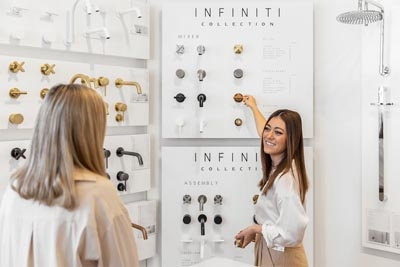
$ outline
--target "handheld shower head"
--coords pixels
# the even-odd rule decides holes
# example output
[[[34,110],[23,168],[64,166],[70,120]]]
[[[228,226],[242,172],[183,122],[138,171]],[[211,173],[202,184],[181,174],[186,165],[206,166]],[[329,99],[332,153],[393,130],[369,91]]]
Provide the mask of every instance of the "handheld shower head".
[[[368,10],[356,10],[358,11],[354,11],[346,12],[341,14],[336,17],[337,21],[342,23],[349,24],[366,24],[373,23],[378,21],[382,21],[383,17],[382,13],[378,11]]]

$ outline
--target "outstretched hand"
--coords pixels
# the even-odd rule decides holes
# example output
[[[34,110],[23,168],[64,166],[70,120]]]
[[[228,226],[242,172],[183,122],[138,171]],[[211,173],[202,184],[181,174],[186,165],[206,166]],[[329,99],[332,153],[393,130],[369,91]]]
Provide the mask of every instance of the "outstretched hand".
[[[250,243],[254,241],[257,233],[261,233],[261,226],[256,224],[254,224],[240,231],[239,232],[239,233],[235,235],[236,243],[237,246],[243,248],[244,248]]]

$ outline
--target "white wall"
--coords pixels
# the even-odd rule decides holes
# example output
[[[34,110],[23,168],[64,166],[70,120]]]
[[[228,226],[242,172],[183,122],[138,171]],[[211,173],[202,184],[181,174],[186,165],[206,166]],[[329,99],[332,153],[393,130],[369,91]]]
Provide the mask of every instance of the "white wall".
[[[400,256],[388,253],[361,248],[361,122],[361,30],[360,26],[339,24],[335,19],[339,13],[357,9],[357,0],[314,0],[314,50],[315,69],[314,74],[314,110],[315,136],[313,140],[314,150],[314,218],[315,236],[314,266],[321,267],[396,267],[400,265]],[[153,91],[150,95],[157,96],[161,91],[161,61],[161,35],[160,26],[161,7],[165,0],[148,0],[151,6],[152,26],[152,44],[151,55],[147,66],[151,69],[150,86]],[[151,110],[149,133],[153,134],[153,147],[154,163],[153,177],[160,177],[160,160],[158,156],[161,143],[165,145],[172,141],[166,140],[160,141],[160,129],[161,119],[160,98],[154,97],[150,100]],[[149,198],[160,198],[160,178],[156,178],[153,182],[156,189],[149,193]],[[148,262],[148,267],[156,267],[161,266],[161,258],[156,258]],[[208,140],[207,145],[223,145],[224,140]],[[248,140],[243,140],[237,145],[245,145],[253,142]],[[220,1],[239,2],[244,0],[217,0]],[[176,0],[178,2],[197,1],[199,0]]]

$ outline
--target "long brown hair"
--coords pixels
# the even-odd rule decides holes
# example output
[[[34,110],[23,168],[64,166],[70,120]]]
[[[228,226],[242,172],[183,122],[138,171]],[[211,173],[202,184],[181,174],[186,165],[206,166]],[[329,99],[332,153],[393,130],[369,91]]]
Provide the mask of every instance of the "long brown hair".
[[[106,125],[106,111],[104,102],[101,96],[94,90],[78,84],[60,84],[51,88],[47,94],[36,119],[31,146],[30,154],[23,166],[12,175],[12,182],[13,188],[22,198],[35,200],[48,206],[59,205],[67,209],[73,209],[76,205],[73,169],[85,169],[97,174],[105,176],[105,169],[103,147]]]
[[[300,116],[297,112],[286,109],[281,109],[272,113],[267,120],[266,126],[272,118],[279,117],[285,122],[287,136],[286,143],[286,150],[283,158],[274,171],[273,172],[272,160],[269,154],[264,153],[264,145],[263,138],[261,138],[261,160],[263,175],[258,185],[263,194],[266,194],[268,190],[272,187],[275,180],[284,174],[290,171],[297,171],[294,174],[299,180],[300,197],[303,204],[304,202],[306,193],[309,185],[305,167],[303,142],[302,127],[302,121]],[[292,169],[293,160],[295,165],[295,170]]]

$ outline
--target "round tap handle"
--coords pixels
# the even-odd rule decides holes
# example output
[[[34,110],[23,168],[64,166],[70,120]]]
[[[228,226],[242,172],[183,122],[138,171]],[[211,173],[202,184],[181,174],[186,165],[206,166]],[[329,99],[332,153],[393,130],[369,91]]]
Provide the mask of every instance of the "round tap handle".
[[[242,78],[243,76],[243,70],[241,69],[235,69],[234,72],[234,77],[238,79]]]
[[[9,122],[13,124],[21,124],[24,120],[24,118],[22,114],[18,113],[14,114],[10,114],[9,117]]]
[[[129,174],[122,171],[119,171],[117,174],[117,180],[120,181],[125,181],[129,179]]]
[[[178,78],[183,79],[185,76],[185,71],[181,69],[177,69],[176,72],[177,73],[175,73]]]
[[[184,101],[186,98],[184,94],[180,93],[179,93],[175,96],[174,97],[178,103],[180,103],[184,102]]]
[[[118,191],[126,191],[126,185],[123,183],[119,183],[117,186]]]
[[[221,215],[215,215],[214,218],[214,223],[218,225],[222,223],[222,219]]]
[[[40,98],[43,99],[44,99],[47,94],[49,91],[49,89],[47,88],[43,88],[42,90],[41,88],[40,94]]]
[[[243,95],[240,93],[236,93],[233,97],[234,101],[239,103],[243,101]]]
[[[205,52],[205,46],[203,45],[198,45],[196,49],[198,53],[198,55],[203,55]]]
[[[190,224],[191,222],[191,216],[189,214],[185,214],[183,217],[183,223],[186,224]]]

